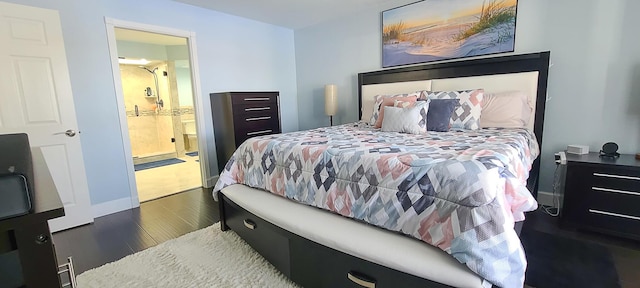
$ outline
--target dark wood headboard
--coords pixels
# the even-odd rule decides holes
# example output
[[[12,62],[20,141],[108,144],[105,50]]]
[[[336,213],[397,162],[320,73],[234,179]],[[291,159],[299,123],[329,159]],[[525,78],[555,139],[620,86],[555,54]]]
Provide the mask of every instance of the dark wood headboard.
[[[540,149],[542,149],[542,143],[548,74],[550,57],[550,51],[536,53],[515,55],[468,60],[413,66],[362,73],[358,73],[358,82],[359,120],[362,116],[362,85],[439,79],[491,75],[527,72],[538,72],[538,78],[534,126],[534,130]],[[537,198],[539,172],[540,168],[540,157],[534,161],[530,174],[527,185],[533,196]]]

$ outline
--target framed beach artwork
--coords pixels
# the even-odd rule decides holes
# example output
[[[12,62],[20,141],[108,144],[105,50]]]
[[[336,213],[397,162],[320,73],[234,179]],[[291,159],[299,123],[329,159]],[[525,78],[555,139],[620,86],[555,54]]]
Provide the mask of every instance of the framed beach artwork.
[[[426,0],[388,10],[382,12],[382,66],[386,67],[492,54],[514,51],[516,24],[517,0]]]

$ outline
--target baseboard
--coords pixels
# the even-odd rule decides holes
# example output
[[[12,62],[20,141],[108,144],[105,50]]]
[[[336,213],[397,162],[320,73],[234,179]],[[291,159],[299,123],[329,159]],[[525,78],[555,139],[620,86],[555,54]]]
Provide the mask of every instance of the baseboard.
[[[132,200],[129,196],[125,198],[122,198],[98,204],[92,205],[92,209],[94,218],[96,218],[110,214],[133,208],[132,205]]]
[[[220,176],[216,175],[215,176],[208,178],[205,183],[204,188],[212,188],[215,184]]]
[[[554,196],[552,192],[540,191],[538,191],[538,195],[537,200],[540,205],[550,206],[554,206],[554,202],[553,198]],[[561,197],[562,197],[562,195],[558,195]],[[562,203],[561,200],[560,203]]]

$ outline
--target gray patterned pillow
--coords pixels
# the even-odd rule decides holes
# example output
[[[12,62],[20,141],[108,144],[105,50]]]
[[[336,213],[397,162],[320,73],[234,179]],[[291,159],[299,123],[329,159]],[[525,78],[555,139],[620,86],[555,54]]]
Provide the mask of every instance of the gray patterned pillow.
[[[421,101],[410,107],[404,108],[387,106],[383,107],[385,115],[382,122],[381,132],[397,132],[415,134],[422,134],[426,133],[427,122],[426,121],[426,117],[428,109],[428,101]]]
[[[476,90],[454,91],[423,91],[421,95],[420,99],[460,99],[460,105],[456,108],[451,116],[451,128],[456,128],[472,130],[476,130],[480,128],[480,118],[482,111],[482,102],[484,93],[484,89],[474,89]]]

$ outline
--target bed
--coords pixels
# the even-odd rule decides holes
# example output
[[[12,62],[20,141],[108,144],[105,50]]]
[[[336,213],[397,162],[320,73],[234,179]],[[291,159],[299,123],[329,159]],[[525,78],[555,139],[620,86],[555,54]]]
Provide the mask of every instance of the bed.
[[[549,57],[550,52],[543,52],[384,70],[358,74],[360,122],[306,131],[252,138],[239,147],[225,167],[214,190],[214,196],[220,204],[222,230],[232,229],[290,279],[305,287],[489,287],[493,285],[504,287],[522,287],[526,262],[517,233],[526,212],[535,209],[539,168],[538,154],[541,148]],[[371,117],[374,95],[416,91],[458,91],[482,87],[485,93],[521,90],[533,112],[524,128],[463,130],[413,135],[383,132],[364,123]]]

